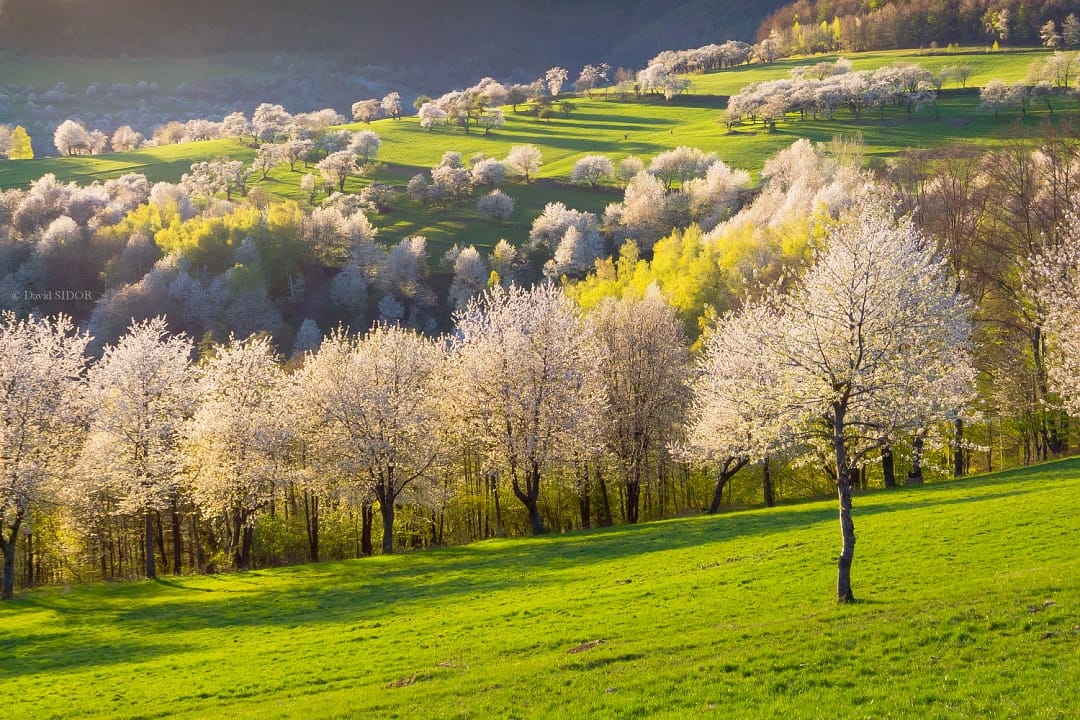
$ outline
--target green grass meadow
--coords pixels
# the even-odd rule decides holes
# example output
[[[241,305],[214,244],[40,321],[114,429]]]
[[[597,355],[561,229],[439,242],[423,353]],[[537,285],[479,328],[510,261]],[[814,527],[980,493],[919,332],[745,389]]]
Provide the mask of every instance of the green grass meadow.
[[[237,574],[25,591],[0,607],[0,676],[6,716],[33,718],[981,718],[1072,718],[1080,715],[1080,558],[1076,551],[1077,519],[1080,515],[1080,459],[1010,472],[856,496],[854,514],[858,542],[853,575],[857,604],[839,607],[833,600],[838,533],[834,500],[527,539],[492,541],[442,550]]]

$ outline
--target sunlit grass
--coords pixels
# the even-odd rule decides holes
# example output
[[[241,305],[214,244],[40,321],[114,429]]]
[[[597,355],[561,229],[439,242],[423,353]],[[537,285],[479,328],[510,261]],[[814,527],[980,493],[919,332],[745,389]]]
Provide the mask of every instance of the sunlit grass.
[[[9,716],[41,718],[144,717],[328,718],[757,717],[1068,718],[1080,712],[1076,688],[1080,682],[1080,561],[1073,547],[1080,510],[1080,460],[918,488],[873,492],[856,498],[855,606],[837,606],[832,600],[838,542],[834,502],[827,501],[532,539],[493,541],[437,551],[211,577],[35,590],[0,606],[0,676]]]

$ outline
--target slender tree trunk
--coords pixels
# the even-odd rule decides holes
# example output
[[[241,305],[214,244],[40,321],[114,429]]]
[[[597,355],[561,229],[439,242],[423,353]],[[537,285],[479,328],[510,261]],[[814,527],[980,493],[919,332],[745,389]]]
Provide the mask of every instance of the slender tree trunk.
[[[174,497],[170,513],[171,527],[173,564],[173,575],[180,575],[182,567],[182,538],[180,518],[177,508],[177,502]]]
[[[303,492],[303,501],[305,513],[305,527],[308,540],[309,554],[311,562],[319,562],[319,516],[318,497],[313,493],[305,489]]]
[[[906,484],[912,485],[923,483],[923,476],[921,464],[921,457],[923,448],[924,440],[921,434],[913,440],[912,457],[912,468],[907,477]]]
[[[611,510],[610,500],[608,490],[601,470],[598,466],[596,470],[597,476],[598,486],[600,490],[602,503],[602,514],[600,520],[601,527],[609,527],[613,525],[613,520]]]
[[[230,544],[233,557],[233,566],[235,570],[247,570],[243,556],[243,518],[241,512],[237,511],[232,514],[232,522]]]
[[[963,445],[963,420],[958,416],[954,421],[953,464],[953,476],[958,479],[965,474],[965,451]]]
[[[394,521],[395,509],[393,501],[389,501],[380,496],[380,509],[383,527],[382,546],[382,554],[392,554],[394,551]]]
[[[532,535],[540,535],[546,532],[538,506],[539,487],[541,477],[540,468],[534,463],[529,469],[526,479],[526,488],[522,489],[516,477],[513,477],[513,489],[515,494],[525,507],[527,511]]]
[[[498,475],[492,472],[491,481],[491,485],[494,503],[496,520],[496,527],[495,536],[501,538],[505,537],[506,533],[503,518],[500,497]]]
[[[637,523],[638,519],[639,502],[640,494],[640,480],[635,479],[631,479],[626,482],[625,516],[626,522],[632,524]]]
[[[730,477],[725,472],[721,471],[718,475],[712,500],[708,512],[710,514],[716,514],[721,506],[723,492],[724,488]]]
[[[169,557],[166,551],[164,540],[164,530],[160,512],[155,512],[155,536],[156,542],[161,558],[162,569],[164,573],[169,573]]]
[[[143,545],[145,569],[145,575],[146,579],[157,579],[154,551],[155,537],[154,527],[155,513],[147,510],[144,514],[144,540]]]
[[[13,596],[15,573],[15,554],[18,531],[22,521],[21,515],[17,514],[11,524],[8,535],[0,540],[0,548],[3,552],[4,562],[2,581],[2,590],[0,590],[0,600],[10,600]]]
[[[852,589],[850,575],[856,541],[852,516],[851,478],[844,438],[844,407],[833,405],[833,442],[837,473],[837,488],[839,503],[839,515],[842,538],[842,547],[838,562],[837,589],[837,601],[843,603],[849,603],[855,600]]]
[[[252,567],[251,556],[253,541],[254,529],[251,524],[245,522],[242,529],[241,542],[241,565],[244,570],[248,570]]]
[[[591,498],[590,471],[588,463],[583,463],[580,470],[580,476],[581,484],[578,490],[579,509],[582,529],[589,529],[591,526]]]
[[[364,556],[371,556],[373,553],[372,536],[373,518],[373,504],[369,501],[365,501],[361,507],[362,521],[361,544],[361,550]]]
[[[770,508],[775,506],[775,492],[771,477],[770,460],[767,456],[762,462],[763,480],[763,493],[765,505]]]
[[[881,454],[881,459],[885,488],[896,488],[894,455],[890,444],[886,444],[882,447]]]
[[[718,472],[717,479],[712,501],[708,511],[709,514],[715,514],[719,510],[722,500],[723,490],[730,480],[741,468],[745,466],[748,460],[744,458],[728,458],[722,465]]]

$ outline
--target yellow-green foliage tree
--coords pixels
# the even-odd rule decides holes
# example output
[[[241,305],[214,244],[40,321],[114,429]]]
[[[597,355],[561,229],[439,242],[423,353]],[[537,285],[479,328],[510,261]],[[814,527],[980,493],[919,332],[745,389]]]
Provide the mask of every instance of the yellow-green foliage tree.
[[[9,159],[15,160],[26,159],[33,159],[34,154],[30,137],[25,129],[21,125],[17,125],[11,133],[12,146],[8,154]]]
[[[797,217],[776,226],[762,228],[744,223],[713,234],[703,234],[695,224],[683,231],[676,230],[655,244],[651,261],[640,258],[637,246],[632,242],[626,242],[617,259],[608,258],[597,262],[595,272],[567,290],[586,311],[595,308],[607,297],[643,297],[647,288],[655,283],[675,309],[691,338],[697,338],[710,319],[736,307],[745,295],[777,280],[788,270],[805,262],[814,239],[820,238],[832,221],[824,213]]]

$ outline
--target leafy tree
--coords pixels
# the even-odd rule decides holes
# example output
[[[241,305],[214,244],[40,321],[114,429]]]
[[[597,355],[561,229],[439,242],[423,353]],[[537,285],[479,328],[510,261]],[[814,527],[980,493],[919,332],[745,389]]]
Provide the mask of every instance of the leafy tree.
[[[381,101],[381,109],[384,114],[396,120],[401,119],[402,107],[401,94],[395,91],[387,94]]]
[[[19,320],[9,312],[0,316],[0,420],[3,430],[0,434],[0,544],[4,559],[1,599],[11,599],[14,587],[16,543],[22,526],[45,498],[48,481],[60,477],[76,448],[71,445],[79,438],[77,403],[78,382],[84,370],[87,335],[75,332],[69,318]]]
[[[477,203],[477,211],[483,216],[499,222],[504,222],[509,219],[513,212],[514,208],[514,199],[501,191],[496,189],[485,195],[480,198]]]
[[[526,184],[530,183],[530,178],[535,175],[542,163],[541,151],[532,144],[513,146],[504,162],[508,172],[518,177],[523,178]]]
[[[106,346],[101,359],[90,368],[87,378],[89,405],[91,409],[90,434],[81,459],[87,474],[100,478],[107,492],[116,498],[120,512],[143,520],[145,576],[150,579],[156,578],[154,531],[156,512],[167,507],[176,488],[179,469],[177,447],[181,425],[189,407],[191,398],[189,362],[192,346],[187,337],[168,334],[164,318],[159,317],[142,323],[134,323],[116,345]]]
[[[571,182],[578,183],[587,183],[594,189],[601,180],[611,180],[614,176],[614,168],[610,158],[602,155],[588,155],[581,158],[575,163],[570,176]]]
[[[58,126],[54,134],[54,143],[58,151],[62,155],[89,154],[91,145],[89,134],[83,125],[71,119],[67,119]]]
[[[13,160],[28,159],[33,159],[34,155],[30,137],[25,129],[20,125],[16,125],[11,135],[12,146],[8,154],[8,158]]]
[[[1080,47],[1080,20],[1075,13],[1071,13],[1065,17],[1062,26],[1062,40],[1065,47],[1074,48]]]
[[[598,360],[606,398],[600,423],[606,448],[616,462],[626,490],[625,518],[630,524],[638,521],[640,490],[648,475],[649,459],[664,454],[668,444],[676,439],[688,404],[689,351],[684,333],[673,309],[654,285],[640,298],[627,295],[620,299],[608,298],[587,316],[587,320],[601,348]]]
[[[546,532],[538,501],[544,474],[572,458],[566,456],[581,438],[591,436],[593,413],[602,405],[602,394],[593,372],[597,350],[572,303],[551,283],[530,289],[494,287],[470,303],[456,318],[458,333],[454,343],[450,387],[454,414],[481,446],[490,463],[508,475],[514,494],[526,508],[533,535]]]
[[[315,166],[320,172],[327,183],[336,185],[339,192],[344,192],[344,186],[347,179],[357,172],[356,155],[353,151],[342,150],[330,154]]]
[[[439,449],[432,428],[439,424],[437,400],[443,365],[443,354],[433,341],[402,327],[377,326],[362,338],[350,337],[339,331],[331,333],[308,359],[296,378],[303,397],[315,413],[318,434],[313,443],[323,454],[323,462],[336,465],[335,472],[359,497],[371,495],[378,500],[383,522],[382,552],[393,553],[395,507],[407,498],[420,503],[427,500],[425,489],[430,488]]]
[[[349,146],[349,150],[355,153],[359,159],[361,164],[365,165],[374,160],[381,146],[381,140],[375,132],[368,130],[364,130],[353,135]]]
[[[134,131],[130,125],[125,125],[118,128],[114,133],[111,140],[111,144],[113,149],[118,152],[125,152],[138,148],[143,139],[141,134]]]
[[[353,117],[356,121],[361,122],[368,123],[380,117],[383,109],[380,101],[375,99],[368,99],[355,102],[351,108]]]
[[[830,455],[839,501],[843,545],[838,563],[837,597],[840,602],[854,601],[850,575],[855,546],[851,493],[854,470],[900,433],[917,433],[935,419],[957,412],[969,399],[974,378],[968,355],[970,302],[957,294],[946,262],[935,257],[927,243],[908,222],[898,224],[877,208],[866,207],[849,217],[831,232],[826,245],[797,286],[788,292],[775,291],[761,304],[750,303],[736,317],[738,335],[749,339],[745,351],[764,358],[774,377],[758,386],[761,407],[780,423],[763,425],[764,442],[776,441],[775,427],[797,428],[792,439]],[[740,373],[740,363],[731,363],[727,369]]]
[[[186,462],[192,497],[206,517],[221,520],[226,553],[231,557],[234,569],[250,569],[255,515],[269,503],[281,470],[279,461],[285,440],[280,421],[279,393],[284,380],[268,337],[262,335],[216,347],[195,372],[194,391],[198,399],[192,416],[182,429],[180,448]]]

